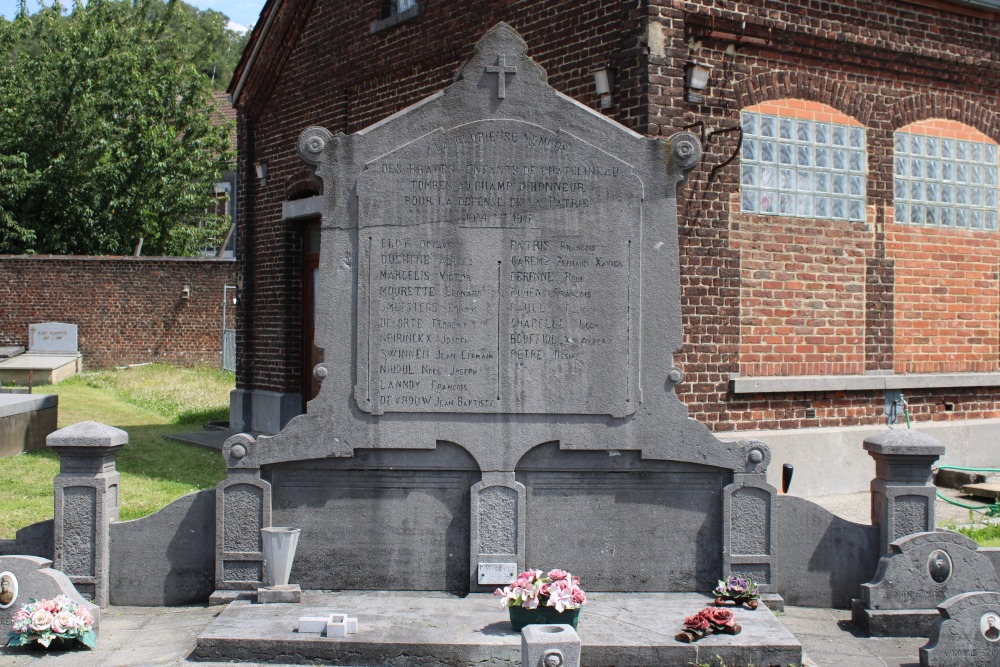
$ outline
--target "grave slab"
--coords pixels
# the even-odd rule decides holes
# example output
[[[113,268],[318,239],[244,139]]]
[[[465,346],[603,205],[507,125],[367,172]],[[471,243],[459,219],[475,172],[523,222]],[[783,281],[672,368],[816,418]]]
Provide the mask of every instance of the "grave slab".
[[[321,661],[333,665],[437,665],[485,667],[520,664],[522,635],[511,631],[508,614],[491,594],[472,594],[464,598],[438,593],[333,592],[303,591],[302,604],[255,604],[246,600],[233,601],[198,638],[192,660],[269,663]],[[722,659],[728,664],[785,665],[802,663],[802,645],[763,604],[755,611],[735,608],[736,620],[744,629],[740,635],[712,635],[694,644],[683,644],[673,639],[684,618],[711,604],[709,596],[691,593],[661,593],[627,594],[592,593],[581,615],[578,632],[582,642],[582,666],[625,666],[687,667],[693,663]],[[341,639],[296,632],[299,617],[327,615],[336,610],[358,618],[359,632]]]
[[[45,354],[29,352],[0,362],[0,383],[12,383],[20,385],[27,385],[56,384],[71,376],[79,373],[82,369],[82,357],[79,353],[67,354]]]
[[[54,394],[0,394],[0,457],[11,456],[26,452],[39,451],[45,449],[45,438],[57,428],[58,396]]]

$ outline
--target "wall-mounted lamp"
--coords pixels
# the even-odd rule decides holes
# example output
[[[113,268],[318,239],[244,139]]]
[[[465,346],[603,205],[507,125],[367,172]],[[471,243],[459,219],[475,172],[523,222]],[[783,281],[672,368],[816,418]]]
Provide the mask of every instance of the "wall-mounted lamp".
[[[611,107],[613,102],[611,92],[614,85],[614,77],[613,70],[607,65],[605,65],[593,71],[596,92],[599,96],[601,109],[606,109]]]
[[[255,170],[256,176],[258,180],[262,181],[262,184],[266,184],[267,175],[268,169],[267,162],[261,162],[255,163]]]
[[[190,285],[184,285],[181,294],[181,298],[186,300],[190,299],[191,293],[191,289]]]
[[[687,102],[701,104],[704,100],[704,92],[707,88],[713,66],[706,63],[692,61],[687,63],[686,74],[686,86],[687,90],[685,98]]]

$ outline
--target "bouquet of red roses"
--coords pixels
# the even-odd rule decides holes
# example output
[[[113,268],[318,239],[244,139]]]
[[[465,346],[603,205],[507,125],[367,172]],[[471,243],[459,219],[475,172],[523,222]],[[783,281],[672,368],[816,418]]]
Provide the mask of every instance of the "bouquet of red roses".
[[[729,608],[711,607],[706,607],[695,615],[685,618],[684,622],[685,628],[675,637],[677,641],[688,643],[694,642],[710,634],[715,633],[737,635],[741,630],[741,626],[736,624],[733,612]]]

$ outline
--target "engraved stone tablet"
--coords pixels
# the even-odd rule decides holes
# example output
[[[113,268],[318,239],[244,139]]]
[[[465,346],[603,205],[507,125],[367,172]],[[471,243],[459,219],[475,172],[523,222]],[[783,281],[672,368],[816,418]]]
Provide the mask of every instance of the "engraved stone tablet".
[[[78,326],[74,324],[55,322],[29,325],[29,351],[33,353],[78,353]]]
[[[368,164],[358,183],[359,231],[358,404],[370,413],[401,412],[556,413],[629,415],[637,409],[639,257],[633,239],[640,237],[642,183],[627,164],[571,136],[515,120],[487,120],[433,133]]]
[[[481,585],[506,585],[513,581],[517,575],[517,563],[480,563],[478,567],[478,583]]]

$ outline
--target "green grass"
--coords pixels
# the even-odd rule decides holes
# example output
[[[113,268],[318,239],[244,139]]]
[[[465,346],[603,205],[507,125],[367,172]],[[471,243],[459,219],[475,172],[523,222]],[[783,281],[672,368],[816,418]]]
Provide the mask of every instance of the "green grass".
[[[135,519],[154,512],[187,493],[213,486],[225,477],[225,465],[220,453],[165,439],[168,434],[199,429],[204,422],[228,419],[229,392],[234,388],[234,375],[207,368],[187,369],[161,365],[154,365],[124,370],[113,370],[71,378],[57,385],[35,387],[34,393],[55,393],[59,395],[59,428],[89,419],[121,428],[129,433],[129,443],[118,452],[117,467],[121,474],[120,505],[121,521]],[[58,471],[58,458],[46,451],[21,455],[3,460],[2,477],[5,493],[0,494],[0,539],[13,537],[18,528],[53,517],[53,480]]]
[[[956,529],[961,533],[973,539],[982,547],[1000,547],[1000,524],[989,524],[981,527],[971,528],[964,527]]]

